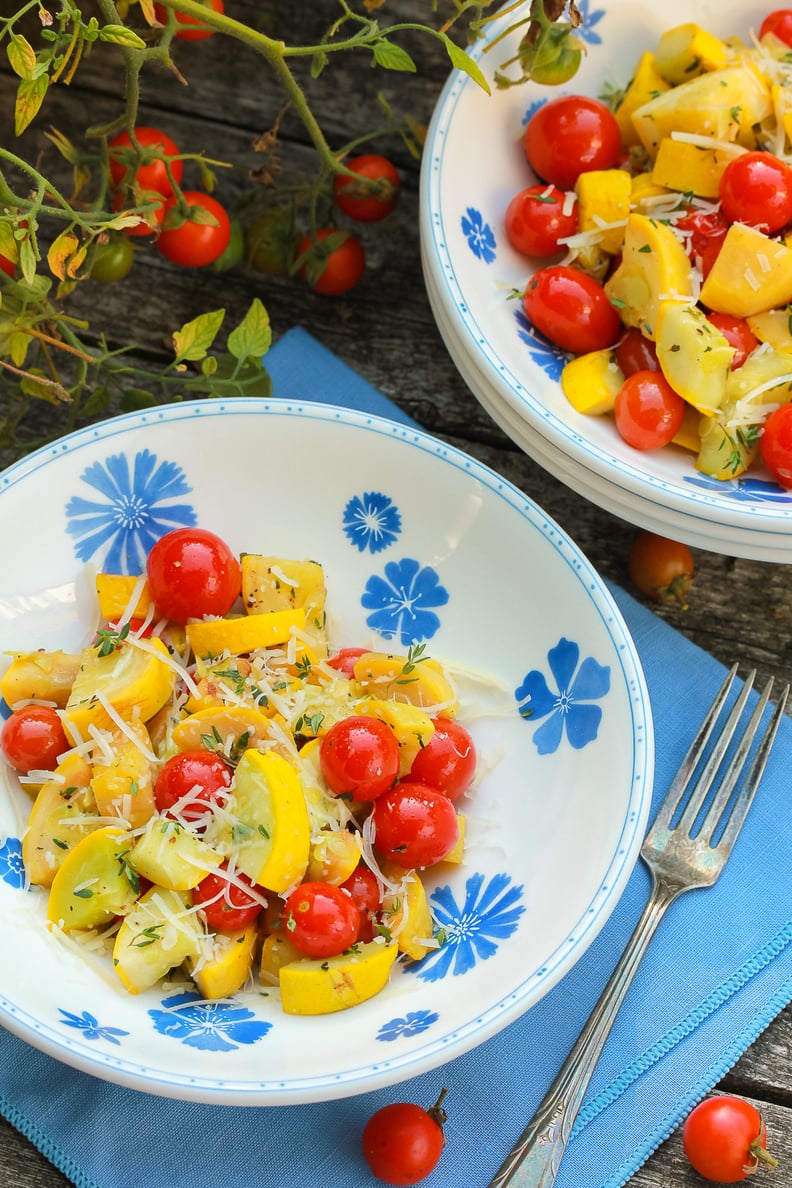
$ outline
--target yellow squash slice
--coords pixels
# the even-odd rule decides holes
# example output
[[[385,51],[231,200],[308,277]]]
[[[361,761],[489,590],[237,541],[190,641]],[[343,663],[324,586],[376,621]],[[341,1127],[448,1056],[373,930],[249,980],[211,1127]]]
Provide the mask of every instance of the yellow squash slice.
[[[154,985],[171,970],[189,958],[198,959],[208,942],[207,937],[197,913],[193,911],[187,893],[155,887],[148,889],[124,919],[116,937],[113,954],[113,965],[122,983],[130,993],[139,993]]]
[[[134,905],[137,895],[134,876],[129,872],[126,861],[130,846],[129,834],[119,828],[108,826],[99,829],[84,837],[67,855],[53,879],[48,900],[48,921],[68,931],[100,927],[115,916],[126,914]]]
[[[386,985],[399,950],[397,944],[372,941],[355,947],[354,951],[324,960],[316,959],[304,959],[282,965],[278,971],[283,1010],[289,1015],[318,1015],[331,1013],[355,1006],[379,993]]]
[[[122,642],[107,655],[101,656],[97,647],[90,646],[83,650],[80,666],[64,711],[64,728],[75,743],[87,739],[89,725],[104,729],[115,729],[115,723],[102,704],[102,700],[108,702],[116,713],[126,721],[138,720],[145,722],[156,714],[170,699],[175,683],[175,673],[164,658],[168,656],[167,648],[158,638],[143,640],[140,647],[130,642]]]

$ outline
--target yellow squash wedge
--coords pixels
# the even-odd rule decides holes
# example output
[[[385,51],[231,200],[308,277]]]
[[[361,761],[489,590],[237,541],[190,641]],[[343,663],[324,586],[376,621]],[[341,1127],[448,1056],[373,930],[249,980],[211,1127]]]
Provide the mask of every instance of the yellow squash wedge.
[[[658,312],[661,301],[671,299],[688,299],[692,297],[690,261],[680,241],[668,226],[641,214],[633,213],[628,219],[621,263],[605,284],[605,291],[626,325],[639,328],[645,336],[655,339]]]
[[[71,752],[60,763],[50,779],[42,785],[33,804],[22,840],[22,856],[27,875],[33,885],[50,886],[58,869],[72,848],[99,826],[96,816],[96,805],[90,786],[91,767],[83,757]]]
[[[198,959],[208,942],[207,937],[197,913],[193,911],[187,893],[165,889],[154,886],[144,893],[124,919],[116,937],[113,954],[113,966],[122,983],[130,993],[140,993],[154,985],[171,970],[189,958]]]
[[[197,886],[211,869],[217,869],[223,860],[208,844],[176,821],[166,817],[156,816],[149,820],[145,829],[132,846],[128,860],[131,867],[141,876],[161,887],[173,890],[188,890]]]
[[[58,651],[49,652],[44,650],[27,653],[16,653],[10,665],[0,680],[0,694],[9,706],[13,707],[17,701],[39,700],[52,702],[59,708],[65,707],[75,678],[80,667],[81,657]]]
[[[164,658],[169,656],[167,649],[160,639],[152,637],[139,645],[123,641],[107,655],[101,656],[97,647],[89,646],[82,653],[80,666],[64,711],[63,719],[66,732],[76,743],[87,738],[90,725],[104,729],[115,729],[115,724],[97,695],[101,695],[125,721],[137,720],[145,722],[156,714],[170,699],[175,683],[175,674]]]
[[[716,259],[701,289],[700,300],[709,309],[745,318],[792,303],[792,249],[747,224],[733,223],[728,230]]]
[[[430,657],[414,657],[369,651],[360,656],[354,663],[354,676],[364,692],[380,700],[390,699],[410,703],[426,710],[433,716],[452,718],[458,713],[459,705],[456,693],[439,662]]]
[[[294,630],[301,631],[305,629],[305,612],[303,608],[224,619],[209,619],[187,625],[186,632],[191,648],[197,657],[206,658],[225,654],[240,655],[264,648],[268,648],[287,643],[291,639]]]
[[[657,357],[664,375],[673,389],[702,414],[715,413],[724,400],[734,349],[698,306],[667,301],[660,303],[656,328]]]
[[[126,859],[130,846],[129,834],[118,828],[108,826],[96,830],[83,838],[67,855],[54,877],[49,894],[47,914],[49,922],[67,931],[96,928],[101,926],[117,915],[125,915],[133,906],[137,896],[134,876],[129,874]]]
[[[315,959],[304,959],[282,965],[279,970],[279,980],[283,1010],[292,1015],[318,1015],[332,1013],[355,1006],[379,993],[386,985],[399,950],[397,944],[373,941],[355,946],[355,950],[325,960]]]
[[[145,723],[138,721],[128,723],[128,729],[134,738],[115,728],[110,739],[112,758],[107,760],[97,752],[92,768],[91,786],[100,816],[121,816],[133,829],[144,825],[155,812],[152,742]]]
[[[256,940],[256,926],[255,922],[241,929],[214,934],[211,943],[211,954],[199,962],[189,955],[186,962],[187,968],[204,998],[213,1001],[230,997],[243,987],[251,971]]]

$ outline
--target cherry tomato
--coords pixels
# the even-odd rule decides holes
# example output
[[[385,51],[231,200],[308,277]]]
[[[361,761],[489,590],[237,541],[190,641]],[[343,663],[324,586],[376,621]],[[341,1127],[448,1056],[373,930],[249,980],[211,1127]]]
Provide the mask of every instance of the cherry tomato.
[[[326,661],[328,665],[350,678],[354,675],[354,666],[359,657],[365,654],[369,650],[362,648],[342,648]]]
[[[227,931],[244,928],[258,918],[264,906],[262,899],[265,895],[264,889],[258,887],[240,871],[236,871],[233,876],[234,882],[220,874],[210,873],[193,890],[193,905],[199,907],[209,928],[213,930]],[[256,889],[259,899],[247,893],[238,883]],[[222,869],[227,872],[227,863]]]
[[[147,577],[151,597],[162,615],[174,622],[184,623],[191,618],[201,618],[208,615],[225,616],[241,593],[241,569],[237,559],[227,544],[212,532],[198,528],[180,528],[167,533],[156,542],[148,554]]]
[[[637,327],[629,327],[615,348],[614,353],[617,364],[626,378],[638,371],[660,371],[656,348],[654,342],[644,336]]]
[[[537,39],[528,33],[521,39],[518,52],[519,61],[526,77],[539,85],[556,86],[569,80],[578,70],[582,57],[582,49],[576,48],[579,43],[572,35],[572,26],[565,22],[561,24],[549,23],[542,29]]]
[[[434,1107],[426,1110],[415,1104],[402,1102],[389,1104],[375,1112],[365,1125],[362,1136],[362,1150],[372,1174],[379,1180],[390,1185],[401,1186],[413,1185],[426,1178],[437,1165],[444,1147],[443,1125],[447,1116],[441,1105],[447,1091],[443,1089]]]
[[[647,531],[639,532],[632,545],[628,558],[628,570],[631,581],[641,593],[657,601],[677,601],[686,610],[686,596],[694,578],[694,559],[687,545]]]
[[[175,36],[182,40],[192,41],[205,39],[213,35],[214,30],[207,27],[196,17],[175,9],[174,14],[178,27]],[[203,0],[204,6],[218,14],[224,14],[224,0]],[[161,25],[166,25],[168,11],[162,4],[154,3],[154,12],[157,20]]]
[[[398,777],[400,760],[398,743],[392,730],[383,722],[375,718],[353,714],[335,723],[322,738],[320,746],[320,764],[325,779],[333,795],[342,795],[365,801],[373,800],[392,788]]]
[[[15,272],[15,264],[5,256],[0,253],[0,269],[8,275],[13,277]]]
[[[137,223],[123,228],[124,234],[134,237],[148,236],[154,234],[160,227],[164,217],[166,201],[164,197],[155,198],[144,195],[137,197],[133,192],[119,189],[114,196],[112,204],[113,212],[118,213],[129,211],[131,207],[138,206],[151,202],[151,209],[144,214],[137,214],[141,221]]]
[[[708,275],[720,251],[730,223],[720,211],[706,211],[694,210],[676,220],[675,227],[683,232],[687,245],[687,251],[691,260],[698,268],[705,279]]]
[[[140,165],[132,164],[128,154],[136,155],[136,148],[128,131],[121,132],[109,142],[109,163],[111,179],[114,186],[133,183],[142,191],[154,191],[168,198],[173,192],[173,186],[164,161],[158,157],[151,155],[152,151],[161,153],[168,157],[179,158],[180,150],[173,140],[157,128],[142,126],[134,128],[135,139],[142,152]],[[174,158],[169,164],[173,181],[176,185],[180,184],[183,172],[183,161]]]
[[[433,719],[435,731],[428,743],[417,753],[404,782],[417,782],[439,789],[454,803],[468,789],[475,775],[477,758],[474,742],[468,731],[454,719]]]
[[[792,219],[792,167],[768,151],[751,151],[734,158],[725,168],[719,183],[719,194],[723,215],[732,222],[741,222],[760,229],[770,235],[786,226]]]
[[[581,95],[570,95],[556,98],[542,105],[528,122],[524,138],[524,148],[529,163],[539,178],[564,190],[572,190],[581,172],[617,167],[622,149],[620,130],[613,113],[601,101]]]
[[[760,1163],[774,1168],[778,1161],[766,1150],[766,1131],[762,1117],[753,1105],[743,1099],[724,1095],[706,1099],[697,1105],[688,1117],[683,1128],[683,1149],[693,1168],[707,1179],[721,1183],[733,1183],[745,1180],[755,1172]]]
[[[168,227],[166,222],[171,211],[175,211],[180,202],[175,196],[166,202],[163,215],[163,228],[155,244],[162,255],[172,262],[184,267],[201,267],[211,264],[223,254],[231,239],[231,225],[229,217],[222,205],[211,195],[197,191],[184,191],[182,196],[189,209],[187,218],[177,226]],[[200,218],[210,215],[214,222],[198,221],[196,214]]]
[[[341,884],[341,888],[349,893],[360,914],[360,924],[357,941],[367,942],[374,939],[376,915],[381,906],[381,891],[379,882],[371,869],[361,861],[350,876]]]
[[[335,176],[333,186],[335,203],[342,212],[352,219],[362,222],[376,222],[390,214],[397,204],[400,187],[400,178],[395,166],[386,158],[377,154],[363,154],[344,163],[346,168],[368,180],[381,183],[375,193],[341,173]]]
[[[562,265],[555,265],[537,271],[529,281],[524,297],[525,313],[534,326],[552,342],[565,350],[580,354],[609,347],[617,341],[621,328],[621,322],[603,287],[597,280],[577,269]]]
[[[114,283],[125,278],[131,270],[134,260],[134,249],[127,236],[120,235],[114,235],[107,243],[98,245],[90,270],[91,279],[104,283]]]
[[[746,359],[759,344],[759,340],[744,319],[723,313],[712,312],[707,315],[709,322],[717,328],[735,350],[730,369],[735,370],[743,365]]]
[[[559,188],[543,185],[533,185],[524,189],[511,199],[504,216],[504,229],[511,246],[517,251],[527,256],[546,258],[556,255],[564,248],[558,241],[575,233],[577,229],[577,201],[566,203],[566,196]]]
[[[155,801],[159,812],[165,814],[178,805],[177,813],[187,821],[195,822],[202,820],[215,802],[225,799],[224,793],[231,785],[231,771],[227,763],[219,756],[207,750],[181,751],[166,761],[160,770],[155,783]]]
[[[401,867],[408,869],[430,866],[442,860],[453,847],[458,837],[458,823],[455,809],[450,799],[437,789],[417,782],[402,782],[376,800],[373,807],[374,844],[379,854]]]
[[[275,276],[288,276],[295,260],[300,240],[300,236],[294,224],[293,214],[290,209],[281,207],[268,210],[260,215],[252,222],[245,235],[245,247],[248,264],[256,271]]]
[[[792,46],[792,9],[783,9],[773,11],[766,16],[761,24],[759,34],[760,41],[767,34],[772,34],[787,45]]]
[[[231,232],[229,242],[221,255],[211,263],[211,270],[217,272],[225,272],[237,267],[242,261],[245,255],[245,241],[241,221],[235,216],[230,216]]]
[[[767,468],[779,484],[792,489],[792,404],[784,404],[773,412],[764,422],[760,439],[760,450],[762,458]]]
[[[55,769],[59,756],[71,749],[71,744],[66,737],[60,716],[53,707],[30,704],[13,712],[3,725],[0,735],[0,748],[8,761],[16,770],[24,773],[35,770],[50,771]]]
[[[317,229],[315,241],[309,235],[301,241],[297,251],[297,258],[310,253],[300,268],[300,272],[314,292],[327,296],[342,295],[354,287],[360,280],[365,270],[365,255],[363,247],[354,235],[331,228]]]
[[[360,925],[360,913],[350,894],[335,885],[318,881],[301,883],[285,900],[284,915],[288,937],[297,948],[307,956],[322,959],[335,956],[343,952],[356,942]]]
[[[617,430],[628,444],[637,450],[652,450],[668,444],[678,432],[681,427],[685,411],[685,402],[673,389],[660,371],[637,371],[626,378],[616,398],[614,413]]]

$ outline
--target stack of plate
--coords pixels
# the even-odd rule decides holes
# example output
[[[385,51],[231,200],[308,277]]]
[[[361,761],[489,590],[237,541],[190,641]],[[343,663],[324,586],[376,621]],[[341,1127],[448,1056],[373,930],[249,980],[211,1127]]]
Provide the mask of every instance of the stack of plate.
[[[443,90],[430,125],[423,161],[420,214],[423,269],[429,299],[442,337],[461,375],[486,411],[528,455],[584,497],[629,522],[715,552],[775,562],[792,562],[792,493],[777,485],[760,466],[730,481],[715,480],[696,471],[693,455],[675,447],[639,453],[621,440],[610,418],[581,416],[567,401],[557,381],[567,357],[535,332],[525,317],[520,297],[533,270],[532,262],[511,249],[502,226],[509,199],[534,181],[521,145],[525,124],[540,103],[562,92],[528,84],[487,92],[462,71],[454,71]],[[581,69],[564,91],[600,96],[607,85],[625,86],[642,50],[652,49],[663,29],[692,20],[724,37],[737,34],[748,40],[756,13],[745,0],[725,0],[716,7],[701,0],[668,0],[662,7],[633,0],[611,0],[602,7],[579,3],[584,22],[579,34],[588,46]],[[514,19],[514,12],[494,24],[490,38],[472,53],[488,80],[515,54],[521,30],[486,49]]]

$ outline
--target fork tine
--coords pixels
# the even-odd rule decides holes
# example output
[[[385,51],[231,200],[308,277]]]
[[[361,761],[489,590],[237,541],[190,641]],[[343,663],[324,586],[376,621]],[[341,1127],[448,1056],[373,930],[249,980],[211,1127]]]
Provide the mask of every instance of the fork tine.
[[[680,765],[664,799],[657,812],[651,831],[668,829],[672,818],[678,807],[698,763],[702,757],[723,704],[730,690],[739,666],[735,663],[727,674]]]
[[[744,767],[760,722],[769,699],[773,684],[772,676],[765,687],[740,738],[734,753],[725,769],[719,777],[717,791],[708,809],[698,834],[701,840],[709,844]]]
[[[764,735],[761,741],[748,776],[735,803],[716,850],[725,857],[731,850],[745,820],[766,765],[782,717],[784,713],[790,689],[787,684],[782,691]]]
[[[756,670],[752,670],[746,678],[742,688],[718,736],[686,805],[677,826],[680,831],[688,834],[692,832],[696,819],[707,796],[734,734],[753,684]],[[735,780],[739,774],[741,765],[736,768]]]

